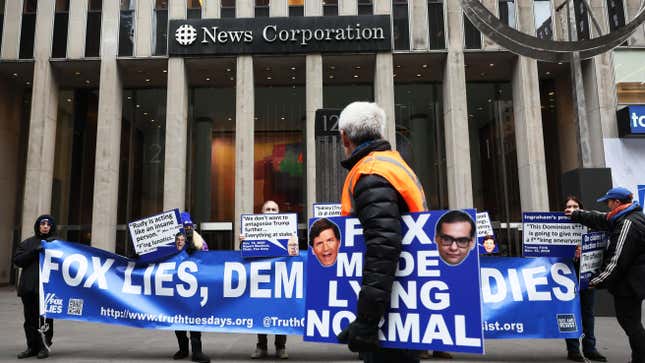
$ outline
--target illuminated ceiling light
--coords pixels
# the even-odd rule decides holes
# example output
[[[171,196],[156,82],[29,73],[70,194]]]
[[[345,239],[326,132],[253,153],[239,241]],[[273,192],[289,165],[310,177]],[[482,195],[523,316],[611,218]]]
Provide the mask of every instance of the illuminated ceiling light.
[[[130,100],[133,98],[131,96],[127,96],[127,99]]]
[[[469,117],[474,117],[474,115],[473,114],[469,114]]]
[[[552,91],[548,92],[549,97],[550,96],[552,96],[556,93],[553,91]]]
[[[334,75],[329,75],[329,79],[334,79],[335,78]]]
[[[155,122],[154,118],[153,120],[152,118],[150,122],[152,123]]]
[[[91,83],[90,80],[85,80],[85,81],[86,84],[90,84]]]
[[[558,65],[562,65],[563,63],[562,62],[558,62]]]
[[[486,76],[486,73],[485,72],[481,72],[480,75],[482,77]]]
[[[416,74],[416,78],[417,76],[418,78],[422,76],[421,74]]]
[[[265,67],[264,70],[267,71],[271,71],[271,67]]]
[[[352,76],[354,77],[352,78],[356,78],[360,77],[356,74]]]
[[[79,71],[75,71],[74,75],[75,74],[77,76],[81,74]]]
[[[147,78],[146,77],[145,82],[150,82],[150,80],[151,79]]]
[[[232,77],[228,78],[232,81],[234,81],[234,77]]]
[[[226,72],[231,72],[231,68],[226,68]]]
[[[148,112],[144,112],[143,115],[146,116],[148,115]]]
[[[15,77],[18,77],[18,73],[13,73],[14,78]]]
[[[361,66],[356,66],[353,68],[357,70],[361,69]]]
[[[295,68],[297,67],[293,66],[292,65],[291,70],[295,70],[294,71],[297,69]]]
[[[285,117],[283,116],[279,119],[284,120],[285,120]]]
[[[394,72],[393,77],[396,77],[398,75],[395,73]]]
[[[395,65],[395,68],[401,68],[401,66],[399,65]]]
[[[228,121],[232,121],[232,117],[228,117],[227,119]]]
[[[488,103],[492,103],[492,99],[488,99],[488,101],[487,99]]]
[[[140,108],[140,105],[138,104],[136,104],[136,108]]]
[[[426,64],[422,64],[421,67],[425,69],[426,68],[428,68],[428,65]]]
[[[212,79],[210,77],[206,77],[205,79],[206,81],[210,81]]]
[[[162,70],[163,73],[167,73],[167,70],[165,69]]]
[[[333,65],[332,65],[330,66],[329,67],[330,70],[334,70],[337,68]]]
[[[66,100],[67,102],[71,102],[72,101],[71,98],[67,98]]]
[[[479,111],[483,111],[484,108],[480,106],[481,107],[477,107],[478,112]]]
[[[266,78],[267,80],[271,80],[273,78],[271,76],[267,76]]]
[[[489,65],[490,67],[494,67],[495,64],[494,63],[490,63]]]
[[[552,72],[548,71],[544,74],[549,75],[551,75],[551,73]]]
[[[291,79],[294,80],[297,78],[294,76],[292,76]]]
[[[32,84],[28,81],[25,82],[26,85],[29,85]]]

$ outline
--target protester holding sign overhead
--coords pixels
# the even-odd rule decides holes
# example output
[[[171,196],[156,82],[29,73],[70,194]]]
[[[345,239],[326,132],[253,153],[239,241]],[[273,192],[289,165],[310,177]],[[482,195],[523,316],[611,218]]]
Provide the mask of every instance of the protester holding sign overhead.
[[[363,353],[364,362],[419,362],[417,351],[411,350],[380,348],[378,333],[378,324],[388,306],[394,277],[400,255],[402,238],[401,214],[428,210],[423,189],[416,175],[397,152],[392,150],[389,142],[383,139],[385,127],[385,113],[376,103],[354,102],[346,107],[341,113],[339,120],[339,128],[346,159],[340,164],[349,170],[342,192],[341,211],[343,216],[354,216],[359,219],[363,228],[366,249],[363,261],[363,278],[357,306],[357,318],[338,335],[339,342],[348,344],[350,350]]]
[[[574,210],[565,212],[572,220],[597,230],[608,230],[610,237],[610,242],[604,257],[602,271],[590,281],[590,287],[599,288],[607,288],[614,297],[616,318],[628,337],[632,351],[632,363],[645,363],[645,330],[641,322],[641,308],[642,302],[645,297],[645,265],[645,216],[640,205],[634,200],[631,192],[624,187],[618,187],[610,189],[598,202],[606,202],[610,211],[606,213],[595,211]]]
[[[578,339],[572,338],[566,339],[567,355],[568,360],[579,362],[584,362],[586,358],[593,361],[605,362],[608,360],[597,351],[594,330],[595,321],[594,314],[595,291],[591,289],[580,290],[581,317],[583,332],[584,334],[582,340],[584,358],[580,351],[580,344]],[[565,204],[565,214],[571,214],[572,212],[583,208],[582,202],[576,196],[567,196]],[[579,273],[580,267],[580,245],[576,250],[574,261],[576,268]]]

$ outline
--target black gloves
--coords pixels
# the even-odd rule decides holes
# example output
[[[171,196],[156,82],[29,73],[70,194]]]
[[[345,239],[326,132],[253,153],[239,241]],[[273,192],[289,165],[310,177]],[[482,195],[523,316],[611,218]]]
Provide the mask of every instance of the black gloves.
[[[372,352],[378,350],[379,346],[378,331],[378,321],[368,321],[359,317],[343,330],[337,337],[338,341],[343,344],[348,344],[349,349],[353,352]]]
[[[193,242],[191,241],[187,243],[186,248],[186,252],[190,255],[197,250]]]

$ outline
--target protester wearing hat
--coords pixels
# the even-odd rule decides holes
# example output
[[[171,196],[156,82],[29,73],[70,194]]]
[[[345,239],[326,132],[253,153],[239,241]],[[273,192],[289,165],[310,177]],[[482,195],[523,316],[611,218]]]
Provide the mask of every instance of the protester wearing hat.
[[[189,213],[187,212],[182,212],[180,217],[182,222],[183,227],[186,238],[186,249],[189,254],[195,251],[207,251],[208,249],[207,244],[202,237],[198,232],[194,230],[194,226]]]
[[[34,235],[21,242],[13,258],[13,263],[22,269],[17,292],[21,298],[24,310],[24,329],[27,342],[27,349],[16,356],[20,359],[36,356],[40,359],[47,358],[49,354],[49,347],[52,343],[53,333],[53,319],[41,319],[39,312],[39,253],[42,249],[41,240],[50,241],[55,234],[56,226],[54,219],[48,215],[40,215],[34,223]]]
[[[645,297],[645,216],[639,203],[633,200],[633,194],[625,188],[617,187],[611,189],[597,201],[606,203],[610,211],[606,213],[597,211],[571,210],[565,212],[574,221],[596,230],[607,230],[611,239],[605,252],[602,269],[589,283],[590,288],[606,288],[614,297],[614,303],[618,322],[628,337],[632,352],[631,363],[645,363],[645,330],[641,322],[641,308],[642,302]]]

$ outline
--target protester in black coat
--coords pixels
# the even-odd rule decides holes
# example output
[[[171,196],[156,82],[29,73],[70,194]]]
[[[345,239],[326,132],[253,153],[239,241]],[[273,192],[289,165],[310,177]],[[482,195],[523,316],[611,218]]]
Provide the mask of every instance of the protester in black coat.
[[[602,270],[590,282],[590,288],[607,288],[614,297],[616,318],[628,337],[632,351],[632,363],[645,363],[645,331],[641,322],[641,308],[642,302],[645,297],[645,216],[641,207],[636,201],[632,201],[632,193],[625,188],[617,187],[609,190],[598,202],[606,202],[611,212],[607,213],[579,210],[571,212],[571,219],[590,228],[598,230],[608,230],[610,237],[610,241],[604,256]]]
[[[27,349],[17,355],[19,359],[37,355],[40,359],[49,357],[49,347],[52,343],[53,333],[53,319],[46,319],[44,324],[40,324],[39,303],[39,251],[42,250],[41,240],[50,240],[55,233],[56,227],[54,219],[48,215],[41,215],[35,220],[34,229],[35,235],[21,242],[13,258],[13,263],[22,269],[17,291],[22,300],[24,311],[24,327],[27,343]],[[44,330],[44,342],[39,329]]]

